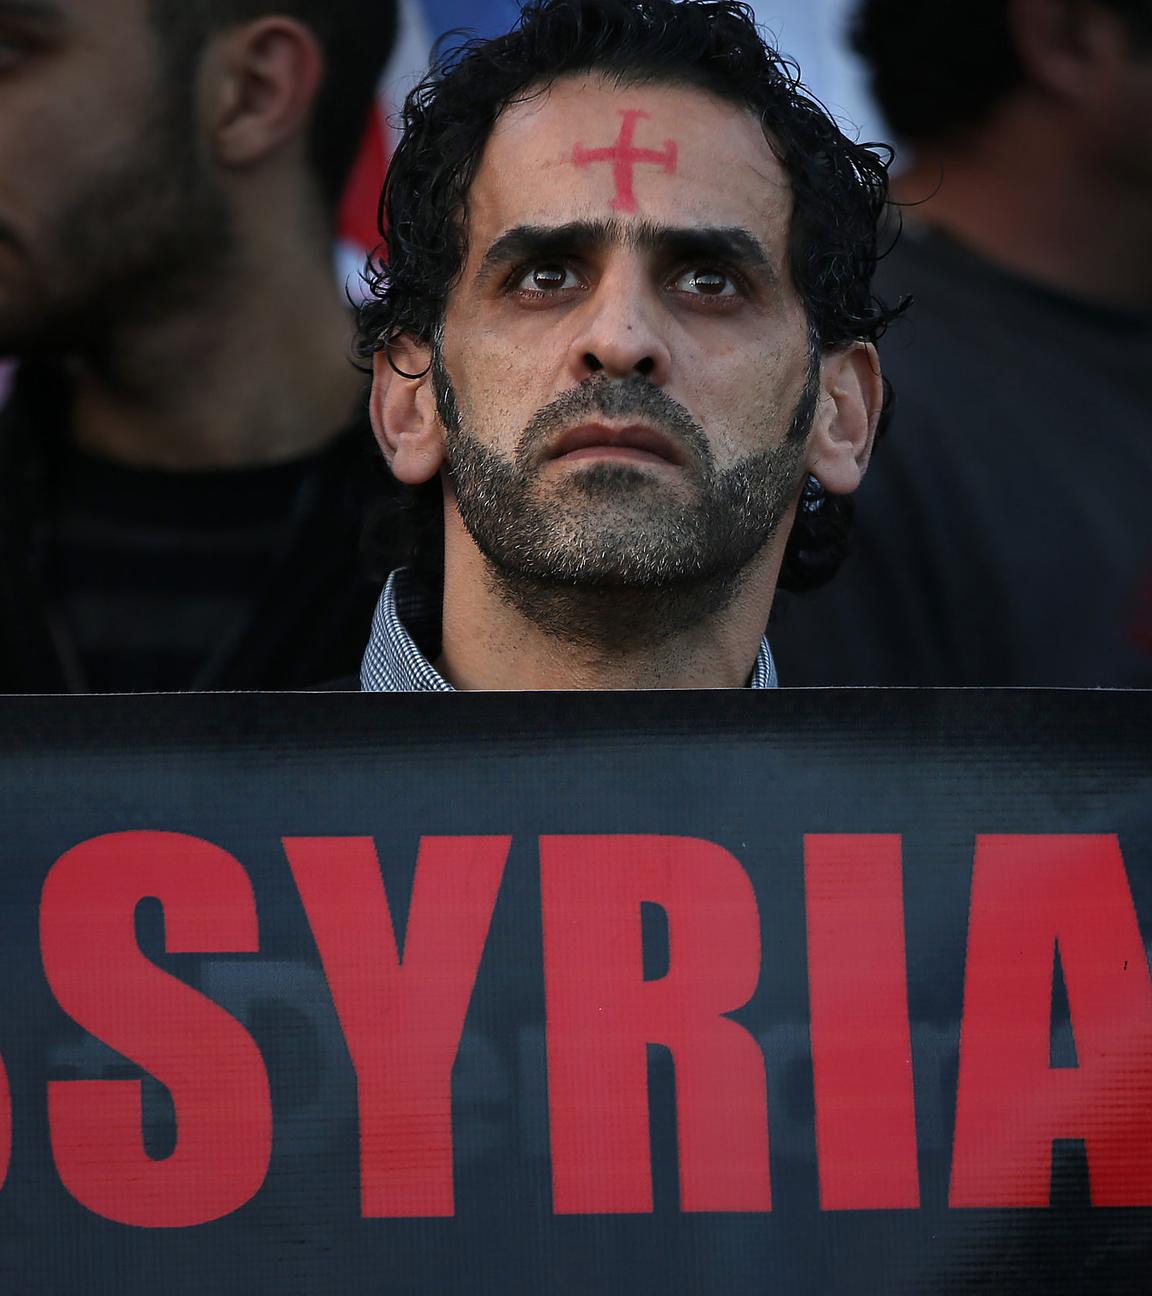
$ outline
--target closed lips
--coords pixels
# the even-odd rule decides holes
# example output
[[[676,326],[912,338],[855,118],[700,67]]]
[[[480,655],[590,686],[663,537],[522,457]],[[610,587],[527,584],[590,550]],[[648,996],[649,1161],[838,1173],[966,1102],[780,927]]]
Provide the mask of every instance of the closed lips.
[[[636,452],[636,457],[648,457],[679,466],[683,465],[684,457],[675,443],[670,438],[650,427],[636,424],[616,427],[602,424],[587,424],[568,430],[555,444],[552,457],[576,456],[579,452],[602,450]]]

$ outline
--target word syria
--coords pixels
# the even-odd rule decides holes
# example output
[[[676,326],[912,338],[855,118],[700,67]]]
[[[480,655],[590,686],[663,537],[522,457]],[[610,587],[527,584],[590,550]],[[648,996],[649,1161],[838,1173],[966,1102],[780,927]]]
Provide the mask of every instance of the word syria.
[[[684,1212],[763,1212],[772,1209],[769,1140],[772,1107],[763,1048],[751,1031],[731,1017],[761,991],[761,898],[740,861],[718,844],[686,836],[543,836],[538,843],[553,1211],[560,1215],[640,1213],[653,1210],[647,1045],[665,1045],[674,1060],[680,1205]],[[273,1115],[266,1061],[244,1025],[215,1002],[145,957],[137,938],[136,911],[144,899],[160,902],[168,954],[259,953],[261,941],[253,882],[236,857],[197,836],[129,831],[86,840],[60,857],[44,883],[40,912],[43,970],[59,1005],[78,1025],[166,1086],[176,1118],[176,1144],[165,1158],[146,1151],[140,1079],[50,1079],[47,1096],[52,1155],[61,1183],[89,1211],[123,1224],[155,1228],[197,1225],[233,1213],[262,1189],[273,1148]],[[972,875],[949,1198],[952,1208],[1047,1206],[1054,1139],[1083,1140],[1093,1206],[1152,1206],[1152,982],[1118,838],[1107,835],[977,836]],[[403,937],[398,933],[371,837],[284,838],[283,848],[316,945],[358,1082],[361,1213],[379,1219],[454,1215],[452,1074],[511,846],[511,837],[424,837],[419,848]],[[821,1207],[826,1210],[916,1209],[920,1194],[906,971],[901,837],[894,835],[815,835],[804,838],[809,1022]],[[1050,1065],[1055,950],[1059,951],[1079,1065]],[[646,977],[642,908],[662,908],[668,931],[665,974]],[[6,1175],[14,1127],[7,1072],[0,1066],[0,1179]]]

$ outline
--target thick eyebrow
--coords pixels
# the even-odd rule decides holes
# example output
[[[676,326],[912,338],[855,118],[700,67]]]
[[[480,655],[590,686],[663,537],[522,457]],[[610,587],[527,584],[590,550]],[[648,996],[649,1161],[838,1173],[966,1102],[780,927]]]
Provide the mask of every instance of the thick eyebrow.
[[[658,254],[670,260],[717,261],[754,272],[773,282],[777,277],[773,263],[762,243],[746,228],[735,226],[667,226],[647,222],[575,221],[557,226],[522,225],[506,230],[488,247],[476,277],[482,282],[505,270],[532,260],[545,260],[598,252],[611,245],[618,244]]]

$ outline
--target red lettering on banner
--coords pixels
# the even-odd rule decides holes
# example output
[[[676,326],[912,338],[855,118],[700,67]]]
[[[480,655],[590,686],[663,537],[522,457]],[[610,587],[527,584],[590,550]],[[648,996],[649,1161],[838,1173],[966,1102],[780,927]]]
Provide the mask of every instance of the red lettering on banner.
[[[2,1059],[0,1059],[0,1189],[6,1181],[10,1163],[12,1139],[12,1119],[11,1096],[7,1072]]]
[[[724,1015],[743,1006],[755,993],[760,973],[760,925],[755,893],[741,864],[720,846],[698,839],[652,836],[559,836],[540,839],[554,1204],[558,1214],[644,1212],[653,1209],[646,1044],[659,1043],[671,1049],[675,1063],[682,1209],[686,1211],[765,1211],[771,1206],[765,1069],[761,1047],[750,1033]],[[670,954],[666,976],[644,980],[640,907],[645,901],[661,906],[667,914]]]
[[[41,902],[41,947],[47,980],[61,1007],[85,1030],[144,1069],[167,1087],[175,1110],[178,1134],[174,1151],[163,1160],[149,1157],[143,1142],[140,1080],[74,1080],[49,1082],[48,1095],[51,1146],[60,1178],[69,1192],[89,1210],[120,1223],[149,1227],[178,1227],[202,1224],[236,1211],[258,1191],[267,1173],[272,1143],[272,1117],[268,1081],[262,1057],[244,1027],[209,999],[146,959],[135,941],[135,912],[141,900],[154,896],[163,905],[168,953],[252,953],[259,949],[257,917],[251,883],[242,866],[225,851],[196,837],[164,832],[123,832],[90,839],[65,853],[48,874]]]
[[[572,161],[578,168],[599,162],[612,162],[616,194],[611,205],[616,211],[635,212],[638,206],[634,191],[633,170],[638,163],[659,165],[666,173],[675,174],[677,166],[677,143],[672,140],[665,140],[663,151],[634,147],[633,142],[637,120],[651,116],[643,110],[630,109],[619,112],[623,119],[619,135],[614,147],[588,148],[578,143],[573,147]]]
[[[807,835],[805,846],[811,1036],[821,1205],[826,1210],[913,1208],[919,1207],[916,1125],[907,994],[900,836],[846,835]]]
[[[426,837],[421,842],[401,958],[373,839],[369,838],[285,838],[283,844],[312,928],[357,1076],[360,1112],[362,1213],[367,1217],[451,1216],[454,1212],[451,1075],[511,841],[509,837]]]
[[[1117,838],[1113,836],[1038,835],[979,837],[973,875],[950,1204],[956,1207],[1045,1206],[1050,1198],[1052,1140],[1059,1138],[1084,1139],[1094,1206],[1152,1206],[1152,982]],[[1055,948],[1058,941],[1079,1065],[1071,1069],[1050,1067],[1051,1012]]]

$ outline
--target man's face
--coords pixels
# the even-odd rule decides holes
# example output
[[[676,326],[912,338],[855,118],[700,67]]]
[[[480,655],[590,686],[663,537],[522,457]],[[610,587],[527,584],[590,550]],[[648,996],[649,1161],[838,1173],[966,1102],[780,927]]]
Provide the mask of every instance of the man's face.
[[[0,0],[0,353],[97,347],[116,323],[175,305],[212,257],[222,256],[229,237],[223,200],[196,155],[190,114],[191,86],[170,86],[145,0]]]
[[[786,248],[792,206],[788,181],[753,116],[693,88],[619,87],[591,78],[562,80],[543,96],[505,111],[492,134],[468,197],[466,265],[448,305],[433,368],[452,487],[462,523],[497,572],[575,586],[640,587],[732,582],[766,547],[791,506],[804,471],[804,439],[819,392],[819,367],[812,356],[805,312],[789,275]]]

